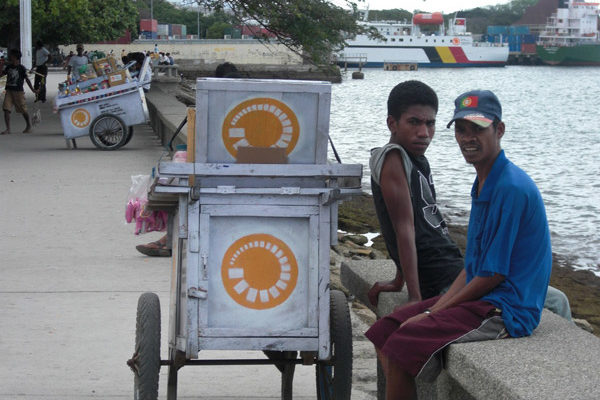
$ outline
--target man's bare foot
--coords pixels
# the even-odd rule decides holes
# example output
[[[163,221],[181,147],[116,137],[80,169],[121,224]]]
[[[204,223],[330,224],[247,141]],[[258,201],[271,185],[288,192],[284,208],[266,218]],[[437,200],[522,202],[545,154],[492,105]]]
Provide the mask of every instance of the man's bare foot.
[[[31,127],[27,127],[22,133],[32,133],[33,131]]]
[[[8,130],[6,130],[2,132],[0,134],[1,135],[9,134],[12,133]]]

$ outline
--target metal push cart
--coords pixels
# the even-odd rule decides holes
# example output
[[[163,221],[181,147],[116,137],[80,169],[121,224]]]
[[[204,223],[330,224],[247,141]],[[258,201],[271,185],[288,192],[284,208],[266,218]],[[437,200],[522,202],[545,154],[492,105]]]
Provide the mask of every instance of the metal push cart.
[[[135,351],[128,363],[134,372],[134,399],[157,399],[160,365],[169,366],[167,398],[173,400],[177,398],[177,370],[186,365],[273,364],[281,371],[282,399],[291,399],[294,368],[296,364],[316,365],[317,398],[322,399],[350,399],[352,368],[352,339],[348,305],[343,293],[329,287],[330,244],[337,241],[337,201],[344,196],[359,193],[362,165],[328,164],[327,150],[331,85],[327,82],[208,79],[197,80],[197,111],[188,113],[187,163],[159,163],[157,178],[170,178],[171,185],[154,185],[149,194],[149,207],[173,209],[172,227],[173,263],[171,286],[168,359],[160,360],[160,309],[158,295],[145,292],[138,301]],[[268,359],[198,360],[200,350],[261,350]],[[357,188],[342,188],[338,180],[349,177],[355,180]]]
[[[57,97],[55,101],[55,108],[59,114],[67,146],[76,148],[76,138],[88,135],[95,146],[103,150],[115,150],[125,145],[130,141],[133,134],[133,125],[143,124],[149,122],[149,114],[143,89],[151,79],[150,58],[146,57],[138,76],[139,80],[134,80],[118,85],[73,96]],[[98,84],[107,79],[106,75],[80,83],[86,87],[94,84]]]

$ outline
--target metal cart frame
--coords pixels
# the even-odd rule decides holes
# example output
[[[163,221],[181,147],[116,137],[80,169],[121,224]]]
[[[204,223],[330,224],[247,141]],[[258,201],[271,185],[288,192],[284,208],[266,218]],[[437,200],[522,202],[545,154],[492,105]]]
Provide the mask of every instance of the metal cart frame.
[[[337,241],[337,202],[344,196],[360,193],[360,188],[338,188],[338,179],[351,177],[360,182],[362,165],[319,163],[319,151],[326,151],[329,104],[329,85],[308,86],[318,99],[325,99],[326,116],[322,113],[315,125],[315,144],[305,143],[316,163],[257,164],[206,163],[207,152],[211,148],[210,137],[202,132],[211,122],[204,118],[195,128],[199,133],[193,140],[205,141],[194,153],[203,162],[159,163],[157,176],[178,183],[168,186],[155,185],[149,193],[149,207],[173,209],[172,228],[173,260],[170,303],[168,360],[160,359],[160,309],[158,296],[151,293],[142,294],[138,303],[135,353],[128,363],[134,372],[134,399],[156,399],[158,394],[158,374],[161,364],[169,367],[167,394],[169,400],[177,399],[177,371],[186,365],[274,364],[282,374],[282,399],[291,399],[294,369],[296,364],[315,365],[318,399],[350,399],[352,368],[352,337],[348,306],[344,293],[329,289],[330,244]],[[210,349],[237,350],[261,350],[267,355],[268,359],[197,360],[199,351]],[[268,268],[275,268],[277,283],[267,289],[255,283],[257,275],[248,268],[242,269],[244,264],[271,265],[261,270],[260,277],[271,273]],[[301,82],[291,88],[306,90],[307,82]],[[272,88],[281,89],[272,81],[268,81]],[[290,90],[290,82],[285,80],[284,88]],[[254,83],[245,82],[244,91]],[[276,267],[269,263],[273,257]]]

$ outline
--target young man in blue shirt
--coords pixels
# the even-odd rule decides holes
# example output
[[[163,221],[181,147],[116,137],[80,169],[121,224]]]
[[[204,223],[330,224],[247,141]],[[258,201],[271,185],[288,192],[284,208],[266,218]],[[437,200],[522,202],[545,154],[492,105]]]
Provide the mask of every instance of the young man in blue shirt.
[[[549,230],[542,198],[536,186],[527,174],[506,158],[500,144],[505,131],[500,102],[491,91],[471,91],[463,94],[456,99],[454,117],[448,126],[455,122],[455,138],[466,161],[474,166],[477,174],[472,190],[472,208],[470,217],[464,268],[445,294],[421,302],[409,304],[375,323],[366,334],[375,345],[387,379],[387,399],[416,399],[414,378],[418,375],[432,379],[439,373],[441,352],[449,343],[530,335],[539,323],[550,276],[552,261]]]

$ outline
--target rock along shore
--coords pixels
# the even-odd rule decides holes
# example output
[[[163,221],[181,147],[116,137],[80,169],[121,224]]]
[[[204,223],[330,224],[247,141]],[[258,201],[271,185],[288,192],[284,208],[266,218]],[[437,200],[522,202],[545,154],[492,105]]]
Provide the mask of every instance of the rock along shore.
[[[338,257],[355,259],[368,258],[374,259],[381,258],[389,258],[382,236],[374,238],[372,246],[366,248],[367,239],[360,234],[379,232],[379,226],[371,195],[365,193],[342,203],[339,208],[339,229],[353,234],[339,235],[340,239],[338,246],[334,246],[332,257]],[[550,284],[564,292],[568,296],[572,310],[573,318],[586,320],[592,327],[595,335],[600,336],[600,279],[590,271],[574,270],[566,257],[553,253],[553,266]],[[467,226],[463,225],[449,224],[450,235],[460,248],[463,253],[466,245],[466,238]],[[332,276],[332,281],[335,286],[335,278]],[[335,276],[333,269],[331,274]]]

